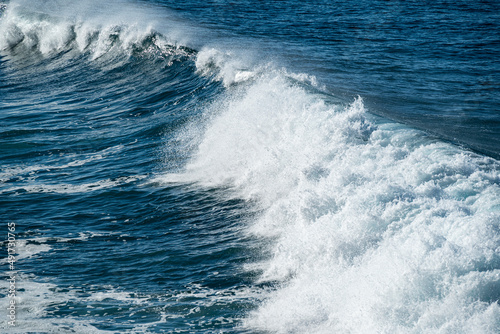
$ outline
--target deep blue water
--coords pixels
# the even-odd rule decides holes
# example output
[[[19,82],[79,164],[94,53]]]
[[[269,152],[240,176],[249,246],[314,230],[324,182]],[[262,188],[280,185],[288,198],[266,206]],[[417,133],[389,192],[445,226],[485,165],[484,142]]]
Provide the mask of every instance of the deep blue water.
[[[500,90],[500,3],[493,1],[237,1],[93,1],[12,1],[0,1],[0,220],[3,225],[0,329],[7,333],[499,333],[500,329]],[[8,226],[15,225],[16,297],[9,297]],[[16,303],[16,326],[9,324],[7,307],[13,299]]]

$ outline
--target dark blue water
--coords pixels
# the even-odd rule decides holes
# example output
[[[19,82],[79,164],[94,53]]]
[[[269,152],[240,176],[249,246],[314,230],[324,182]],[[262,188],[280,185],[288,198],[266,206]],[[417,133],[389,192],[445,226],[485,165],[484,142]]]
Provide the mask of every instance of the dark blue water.
[[[77,2],[16,0],[0,2],[0,212],[2,249],[1,328],[6,333],[495,333],[500,332],[500,65],[500,3],[493,1],[317,1],[309,3],[294,1],[207,1],[83,1]],[[14,297],[9,290],[12,271],[16,273]],[[14,301],[16,306],[14,324],[7,308]],[[8,245],[9,231],[15,235],[16,246]]]

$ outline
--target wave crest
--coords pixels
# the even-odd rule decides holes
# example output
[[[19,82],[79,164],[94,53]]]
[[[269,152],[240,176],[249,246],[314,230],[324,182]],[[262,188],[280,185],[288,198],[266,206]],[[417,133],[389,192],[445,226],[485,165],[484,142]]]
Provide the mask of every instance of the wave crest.
[[[84,16],[73,16],[65,17],[30,8],[13,2],[13,4],[3,5],[2,15],[0,17],[0,51],[16,54],[36,53],[45,56],[50,56],[70,51],[88,54],[92,60],[108,54],[114,55],[123,54],[130,56],[147,55],[160,57],[183,56],[191,56],[194,51],[171,40],[166,36],[155,29],[153,23],[144,24],[148,19],[138,18],[134,19],[126,18],[106,18],[100,17],[91,19]]]
[[[181,174],[163,176],[160,181],[196,184],[202,187],[232,189],[235,196],[249,200],[261,213],[248,228],[248,232],[267,242],[269,258],[248,266],[249,270],[260,272],[259,282],[276,283],[277,289],[268,294],[265,302],[249,315],[244,325],[250,329],[282,333],[326,333],[339,332],[362,333],[403,333],[472,332],[475,328],[491,334],[498,329],[500,285],[499,253],[500,181],[498,162],[462,150],[450,144],[437,141],[418,131],[367,114],[361,98],[348,105],[327,103],[325,97],[307,90],[285,73],[270,72],[231,91],[222,103],[215,103],[208,112],[212,116],[199,142],[197,150]]]

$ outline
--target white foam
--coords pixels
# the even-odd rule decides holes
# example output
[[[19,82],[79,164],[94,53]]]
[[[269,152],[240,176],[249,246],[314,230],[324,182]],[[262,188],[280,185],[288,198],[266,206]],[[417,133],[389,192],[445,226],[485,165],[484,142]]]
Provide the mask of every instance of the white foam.
[[[279,282],[278,287],[256,311],[251,313],[245,323],[248,329],[285,333],[468,333],[472,332],[495,333],[499,328],[500,266],[500,178],[498,162],[429,138],[422,133],[400,125],[376,119],[365,112],[362,100],[358,99],[349,105],[329,105],[322,99],[289,82],[280,71],[260,75],[251,84],[233,91],[226,100],[215,103],[206,113],[213,116],[199,142],[197,151],[180,175],[164,175],[165,181],[193,183],[203,187],[231,187],[239,197],[257,202],[263,213],[249,228],[250,233],[268,239],[269,259],[248,267],[262,269],[260,281]]]

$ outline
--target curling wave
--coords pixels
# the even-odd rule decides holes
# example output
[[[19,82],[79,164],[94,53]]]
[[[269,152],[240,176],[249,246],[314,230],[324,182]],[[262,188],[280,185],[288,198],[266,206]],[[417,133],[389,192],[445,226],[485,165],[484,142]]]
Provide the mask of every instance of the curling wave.
[[[13,54],[34,53],[44,56],[51,56],[72,51],[89,55],[91,59],[96,59],[108,54],[125,54],[129,56],[148,55],[159,57],[188,56],[192,54],[193,50],[177,43],[173,38],[168,37],[157,30],[154,22],[145,24],[148,20],[137,11],[134,15],[126,12],[116,13],[116,5],[111,8],[103,7],[103,4],[95,3],[95,8],[90,11],[90,4],[87,3],[86,11],[80,15],[65,15],[48,6],[42,8],[40,4],[27,6],[18,1],[7,4],[3,4],[0,23],[0,50]]]
[[[260,271],[259,282],[272,282],[276,287],[257,310],[251,313],[244,324],[248,328],[279,333],[371,333],[468,333],[479,330],[485,333],[494,333],[500,327],[500,178],[498,161],[469,152],[401,125],[377,118],[367,113],[360,98],[349,104],[329,101],[329,97],[301,85],[279,70],[270,70],[255,77],[251,83],[232,89],[226,98],[213,104],[206,112],[210,116],[202,135],[182,134],[197,142],[197,149],[182,173],[162,175],[159,179],[165,182],[193,183],[206,188],[222,187],[259,208],[261,215],[247,228],[250,234],[267,240],[267,260],[247,266],[248,270]]]

